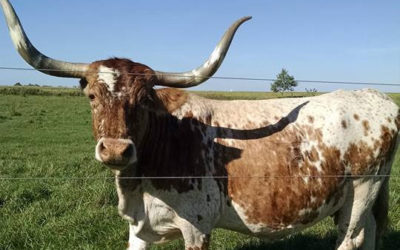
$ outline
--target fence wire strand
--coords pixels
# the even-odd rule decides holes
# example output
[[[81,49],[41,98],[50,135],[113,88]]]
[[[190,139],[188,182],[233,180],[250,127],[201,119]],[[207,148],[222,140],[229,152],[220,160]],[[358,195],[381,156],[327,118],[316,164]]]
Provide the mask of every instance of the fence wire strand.
[[[385,178],[400,179],[400,175],[318,175],[320,176],[312,175],[297,175],[293,176],[277,175],[273,175],[269,176],[159,176],[115,177],[100,176],[82,177],[45,177],[47,176],[39,177],[10,177],[0,176],[0,181],[13,180],[99,180],[116,179],[124,180],[122,179],[133,180],[169,180],[176,179],[174,180],[185,179],[241,179],[246,178],[269,179],[275,179],[288,178],[286,179],[305,178],[317,179],[324,178],[347,178],[351,179],[362,178]],[[349,81],[312,80],[302,79],[298,79],[297,82],[306,83],[336,84],[351,85],[384,86],[395,86],[400,87],[400,83],[383,83],[371,82]],[[274,78],[263,78],[245,77],[223,76],[199,76],[207,79],[228,80],[255,81],[265,81],[272,82],[278,80]],[[0,66],[0,70],[32,71],[47,71],[52,72],[61,70],[41,68],[39,69],[20,67],[10,67]],[[140,76],[145,74],[132,72],[128,75],[135,75]],[[171,73],[171,75],[182,77],[192,77],[190,76],[179,75]],[[111,72],[97,72],[100,73],[113,73]],[[279,144],[288,144],[286,143],[276,143]]]
[[[320,80],[316,80],[298,79],[297,82],[304,83],[314,83],[331,84],[354,85],[378,86],[395,86],[400,87],[400,83],[384,83],[372,82],[350,81],[342,81]],[[264,81],[272,82],[278,80],[275,78],[267,78],[245,77],[223,76],[206,76],[198,75],[198,77],[209,79],[226,80],[231,80],[254,81]],[[62,70],[42,68],[38,69],[31,68],[17,67],[10,67],[0,66],[0,70],[8,70],[31,71],[40,71],[57,72]],[[173,75],[173,76],[185,78],[193,76],[188,76],[177,74],[171,73],[168,75]],[[126,74],[141,76],[146,74],[140,73],[135,73],[131,72]],[[102,71],[96,73],[109,74],[113,74],[113,72],[100,72]],[[65,70],[62,71],[65,72]]]

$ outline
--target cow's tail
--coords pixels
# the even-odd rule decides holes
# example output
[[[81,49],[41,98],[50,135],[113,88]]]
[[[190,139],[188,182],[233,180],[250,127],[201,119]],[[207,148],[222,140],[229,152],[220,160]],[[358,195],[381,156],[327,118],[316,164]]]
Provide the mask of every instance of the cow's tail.
[[[387,173],[381,173],[385,175],[384,180],[381,186],[373,207],[373,214],[375,218],[376,224],[376,245],[374,246],[379,246],[380,241],[383,235],[387,229],[389,222],[388,214],[389,208],[389,176],[392,163],[393,164],[394,160],[398,147],[400,143],[400,132],[399,132],[396,139],[392,149],[388,164],[390,165]]]

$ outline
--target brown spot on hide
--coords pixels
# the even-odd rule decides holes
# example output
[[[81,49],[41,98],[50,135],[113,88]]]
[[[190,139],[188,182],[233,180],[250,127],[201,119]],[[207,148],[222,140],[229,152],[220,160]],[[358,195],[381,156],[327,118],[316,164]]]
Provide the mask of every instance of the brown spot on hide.
[[[353,115],[354,119],[358,121],[359,119],[359,115],[357,114],[355,114]]]
[[[348,128],[347,127],[347,124],[345,120],[342,120],[341,124],[344,129]]]
[[[396,136],[397,131],[389,131],[391,130],[387,127],[383,125],[381,127],[380,146],[380,150],[379,155],[383,157],[387,157],[392,155],[395,147],[396,140],[397,134]]]
[[[369,133],[370,127],[369,122],[367,120],[363,120],[362,123],[364,130],[364,135],[367,136],[368,136],[368,131]]]
[[[373,147],[369,146],[366,142],[360,141],[357,143],[351,143],[348,148],[344,156],[345,163],[351,165],[351,171],[352,175],[356,175],[369,174],[374,173],[384,159],[391,157],[395,143],[396,133],[395,131],[390,131],[386,126],[382,125],[381,128],[381,135],[379,139],[375,139]],[[376,157],[374,156],[376,151],[378,151],[378,156]]]
[[[361,141],[356,144],[357,143],[350,143],[350,144],[344,156],[345,161],[351,166],[351,171],[352,175],[359,175],[364,173],[366,169],[367,168],[372,164],[375,159],[373,157],[373,149],[368,146],[365,142]]]
[[[315,147],[313,146],[311,149],[311,151],[306,151],[305,154],[306,158],[308,158],[311,162],[315,162],[319,160],[319,156],[317,151]]]
[[[308,119],[309,123],[313,123],[314,121],[314,117],[312,116],[308,116]]]
[[[193,115],[192,111],[189,111],[183,115],[185,116],[183,117],[188,118],[192,118],[193,116]]]

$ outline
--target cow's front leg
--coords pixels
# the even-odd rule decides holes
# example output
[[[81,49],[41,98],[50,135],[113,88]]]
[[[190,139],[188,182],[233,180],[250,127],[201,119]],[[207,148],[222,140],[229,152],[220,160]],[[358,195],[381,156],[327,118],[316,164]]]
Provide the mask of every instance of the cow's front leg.
[[[185,250],[208,250],[210,241],[210,234],[211,232],[206,233],[202,232],[195,227],[193,226],[188,226],[182,229],[181,229],[184,240],[185,246]]]
[[[133,230],[131,226],[130,225],[129,235],[129,239],[128,246],[127,250],[144,250],[149,249],[150,245],[150,243],[146,242],[141,239],[137,237]]]

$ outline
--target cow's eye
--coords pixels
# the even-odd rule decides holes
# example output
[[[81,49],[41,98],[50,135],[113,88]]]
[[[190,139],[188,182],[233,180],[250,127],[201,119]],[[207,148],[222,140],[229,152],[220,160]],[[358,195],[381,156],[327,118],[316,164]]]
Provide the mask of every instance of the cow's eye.
[[[92,102],[95,98],[95,95],[93,94],[89,94],[89,98]]]

